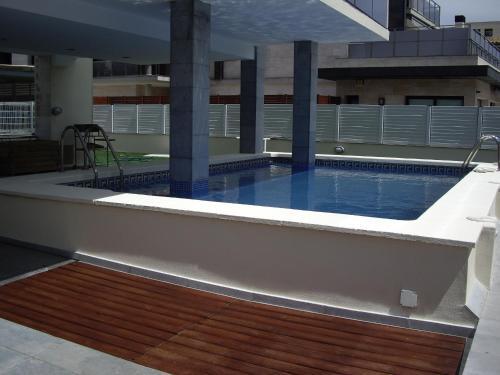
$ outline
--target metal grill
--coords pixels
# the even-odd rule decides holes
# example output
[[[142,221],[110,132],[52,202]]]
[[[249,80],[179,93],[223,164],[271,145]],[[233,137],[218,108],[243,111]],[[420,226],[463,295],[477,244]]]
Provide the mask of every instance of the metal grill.
[[[33,102],[10,102],[6,103],[0,103],[0,134],[5,135],[30,135],[34,133],[34,107]]]

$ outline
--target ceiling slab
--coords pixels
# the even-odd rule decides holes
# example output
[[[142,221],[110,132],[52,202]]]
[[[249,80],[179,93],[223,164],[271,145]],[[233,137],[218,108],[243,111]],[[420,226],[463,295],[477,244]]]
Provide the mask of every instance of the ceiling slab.
[[[143,63],[164,63],[169,61],[170,19],[170,1],[164,0],[0,0],[0,50],[34,54],[59,54]],[[290,42],[297,40],[313,40],[319,42],[353,42],[383,40],[389,38],[387,30],[343,0],[206,0],[212,5],[211,60],[247,59],[253,57],[253,46],[266,44]]]

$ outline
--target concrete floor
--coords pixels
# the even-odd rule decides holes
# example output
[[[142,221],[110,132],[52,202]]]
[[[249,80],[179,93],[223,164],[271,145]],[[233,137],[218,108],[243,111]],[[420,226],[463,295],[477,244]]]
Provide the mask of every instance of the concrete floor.
[[[31,272],[53,266],[68,260],[67,258],[19,246],[6,243],[0,241],[0,284],[6,280]]]
[[[137,375],[158,375],[164,373],[138,365],[134,363],[108,355],[86,347],[81,346],[5,320],[0,319],[0,375]]]

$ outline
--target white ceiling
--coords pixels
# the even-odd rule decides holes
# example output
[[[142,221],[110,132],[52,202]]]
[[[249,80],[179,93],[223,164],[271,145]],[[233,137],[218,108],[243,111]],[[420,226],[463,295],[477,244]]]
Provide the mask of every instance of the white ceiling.
[[[62,54],[143,63],[160,63],[169,61],[170,15],[168,0],[0,0],[0,50],[22,52],[34,54]],[[215,60],[251,58],[254,45],[289,42],[296,40],[312,40],[320,42],[346,42],[382,40],[388,37],[388,31],[343,0],[205,0],[212,4],[212,25],[211,58]]]

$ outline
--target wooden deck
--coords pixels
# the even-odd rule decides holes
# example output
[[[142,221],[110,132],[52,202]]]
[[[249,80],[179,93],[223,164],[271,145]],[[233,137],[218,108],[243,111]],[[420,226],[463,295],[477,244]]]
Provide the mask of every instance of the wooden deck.
[[[392,374],[402,375],[456,374],[464,348],[464,339],[460,338],[344,319],[248,302],[168,284],[81,263],[74,263],[0,287],[0,317],[149,367],[175,374],[351,374],[359,375]]]

